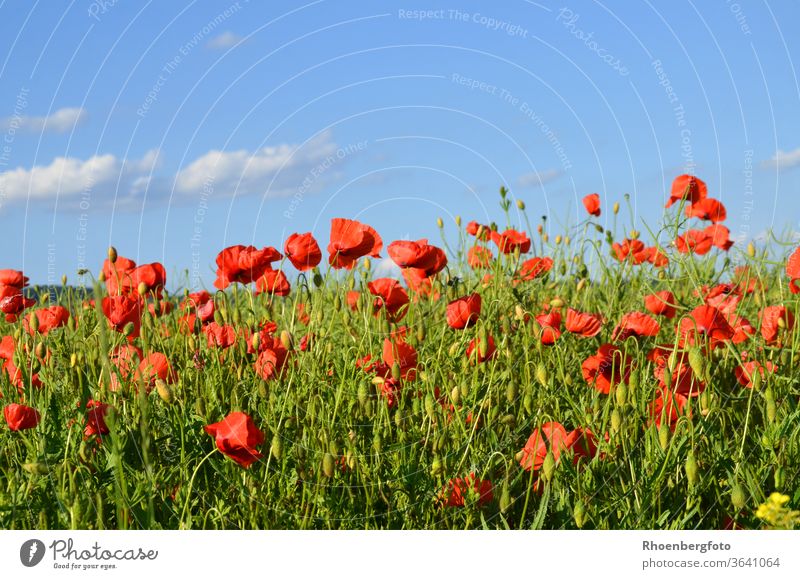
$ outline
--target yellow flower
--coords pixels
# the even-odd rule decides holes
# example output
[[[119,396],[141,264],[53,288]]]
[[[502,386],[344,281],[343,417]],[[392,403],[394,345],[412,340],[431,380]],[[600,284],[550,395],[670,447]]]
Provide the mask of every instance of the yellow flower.
[[[790,499],[789,496],[774,492],[768,497],[767,501],[759,506],[756,512],[756,516],[764,521],[770,528],[781,529],[793,529],[796,525],[800,524],[800,511],[793,511],[786,507]]]

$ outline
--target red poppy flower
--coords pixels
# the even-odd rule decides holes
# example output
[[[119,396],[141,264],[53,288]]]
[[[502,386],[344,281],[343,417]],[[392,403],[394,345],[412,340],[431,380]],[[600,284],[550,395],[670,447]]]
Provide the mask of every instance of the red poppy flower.
[[[680,253],[694,253],[698,255],[704,255],[709,252],[713,245],[713,238],[702,230],[690,229],[683,235],[677,237],[675,243],[677,248]]]
[[[105,417],[111,407],[107,404],[91,399],[86,404],[86,417],[84,432],[84,438],[87,439],[93,436],[101,436],[109,433],[109,429],[105,421]]]
[[[23,293],[18,289],[12,286],[0,286],[0,312],[6,315],[6,320],[11,323],[17,320],[16,316],[37,303],[35,299],[25,297]]]
[[[663,421],[666,420],[670,430],[674,431],[677,422],[682,415],[690,415],[685,408],[688,401],[688,397],[663,388],[658,390],[657,398],[650,404],[650,416],[659,428]]]
[[[144,357],[138,366],[134,374],[134,379],[136,383],[142,383],[146,386],[146,391],[150,392],[155,385],[156,379],[160,379],[169,384],[176,382],[177,376],[164,353],[154,352]]]
[[[101,273],[102,277],[105,281],[107,291],[110,296],[114,296],[119,294],[125,289],[125,281],[128,277],[131,271],[135,269],[136,265],[134,261],[122,256],[118,256],[113,264],[109,259],[104,260]]]
[[[476,495],[476,501],[478,506],[482,506],[491,502],[493,498],[493,489],[491,481],[478,479],[475,473],[472,473],[463,478],[456,478],[449,480],[439,494],[439,500],[444,507],[465,507],[465,498],[472,494]]]
[[[403,268],[401,271],[403,278],[406,282],[408,289],[415,294],[415,298],[419,296],[429,296],[434,294],[432,278],[428,277],[425,270],[413,268]],[[438,293],[433,296],[438,300]]]
[[[141,324],[141,317],[142,303],[138,297],[123,295],[116,295],[103,298],[102,303],[102,310],[112,328],[119,332],[123,332],[128,323],[133,323],[133,331],[130,335],[131,339],[139,336]]]
[[[560,337],[561,333],[560,329],[562,318],[557,309],[552,311],[535,316],[535,320],[542,330],[540,337],[542,344],[551,345]]]
[[[675,178],[672,185],[670,198],[665,207],[669,207],[678,201],[684,199],[689,203],[693,204],[707,197],[707,188],[706,183],[694,176],[684,174]]]
[[[284,245],[284,253],[298,271],[307,271],[317,266],[321,262],[322,254],[318,244],[311,232],[300,234],[294,233],[287,238]]]
[[[213,285],[222,291],[232,283],[249,284],[261,277],[265,270],[271,267],[271,263],[278,261],[283,257],[274,247],[265,247],[259,250],[252,246],[235,245],[224,249],[218,254],[216,261],[218,268],[216,273],[217,277]]]
[[[383,246],[382,239],[372,227],[354,220],[334,218],[331,224],[330,242],[328,248],[330,265],[337,269],[341,268],[352,269],[358,259],[364,256],[380,257],[380,252]]]
[[[573,333],[582,337],[592,337],[599,334],[603,325],[603,318],[599,315],[580,312],[568,307],[566,316],[565,327],[568,332]]]
[[[281,343],[279,339],[271,338],[266,344],[262,345],[262,349],[255,363],[255,371],[263,380],[268,381],[280,374],[285,364],[288,355],[288,351]]]
[[[502,234],[495,231],[491,231],[491,239],[498,247],[501,253],[510,254],[518,250],[521,254],[526,253],[530,250],[531,241],[524,232],[519,232],[513,229],[507,229]]]
[[[622,243],[613,242],[612,246],[612,250],[617,260],[622,262],[626,260],[629,256],[633,257],[635,254],[643,252],[646,248],[644,243],[640,240],[636,239],[624,239]]]
[[[726,226],[719,224],[714,224],[707,227],[703,230],[705,234],[711,237],[713,245],[727,252],[733,245],[735,243],[729,239],[730,231]]]
[[[220,325],[215,322],[212,322],[203,327],[203,332],[206,336],[207,342],[209,348],[215,348],[226,349],[234,345],[236,340],[236,331],[234,327],[230,325]]]
[[[258,452],[257,448],[264,443],[265,437],[264,433],[256,427],[252,419],[246,414],[242,412],[232,412],[221,421],[205,427],[205,432],[215,437],[217,449],[243,467],[248,468],[255,462],[263,457],[262,453]]]
[[[596,439],[592,431],[587,428],[577,428],[569,433],[564,441],[566,447],[574,451],[574,461],[577,465],[581,457],[592,459],[597,453],[597,448]]]
[[[800,285],[798,285],[798,281],[800,281],[800,247],[798,247],[790,256],[787,260],[786,267],[786,273],[790,280],[789,286],[791,293],[795,294],[800,293]]]
[[[132,344],[128,343],[114,348],[109,355],[109,360],[117,369],[119,374],[112,372],[110,389],[114,391],[118,390],[120,385],[119,378],[127,380],[141,360],[142,356],[142,352],[139,348]]]
[[[16,367],[12,360],[9,359],[4,362],[2,366],[8,375],[9,380],[17,389],[21,396],[22,395],[26,387],[32,387],[38,389],[42,388],[43,385],[39,377],[38,373],[32,373],[27,381],[26,377],[21,370]]]
[[[664,290],[645,296],[644,301],[646,309],[656,315],[661,315],[671,320],[676,314],[676,303],[674,295],[669,290]]]
[[[422,239],[417,241],[408,241],[400,240],[392,242],[388,247],[387,251],[391,259],[401,268],[412,268],[425,271],[425,276],[429,277],[441,271],[447,265],[447,259],[445,253],[438,247],[428,244],[426,239]]]
[[[472,246],[467,253],[467,259],[469,266],[473,269],[485,269],[490,267],[490,264],[493,258],[493,254],[489,249],[479,246]]]
[[[599,194],[595,193],[584,196],[582,201],[585,208],[587,212],[591,215],[598,217],[601,215],[600,200]]]
[[[496,352],[496,348],[495,343],[491,335],[487,336],[486,348],[481,347],[479,338],[473,338],[468,345],[466,352],[467,359],[471,362],[477,361],[478,363],[482,363],[492,358]]]
[[[654,247],[646,247],[640,251],[636,252],[632,254],[634,264],[639,265],[648,262],[657,268],[666,266],[669,262],[668,257],[663,252],[659,251],[657,247],[653,246]]]
[[[588,385],[594,387],[603,394],[608,394],[612,386],[616,385],[622,382],[627,382],[630,376],[632,361],[620,348],[610,344],[604,344],[598,348],[596,353],[585,360],[582,365],[582,374]]]
[[[475,221],[470,221],[466,227],[466,232],[470,235],[477,237],[483,241],[488,241],[490,238],[491,229],[488,226],[480,224]]]
[[[8,426],[11,431],[18,431],[35,428],[38,424],[40,420],[40,414],[36,409],[23,405],[13,403],[4,407],[3,411],[5,420]]]
[[[22,271],[10,269],[2,269],[0,272],[0,286],[9,286],[20,290],[28,285],[29,278],[23,275]]]
[[[0,341],[0,359],[13,360],[15,349],[15,344],[13,336],[4,336]]]
[[[291,291],[291,286],[286,276],[282,270],[273,270],[269,266],[256,281],[256,295],[263,293],[284,297],[289,295]]]
[[[377,316],[380,310],[384,308],[389,319],[394,322],[398,321],[404,317],[407,312],[407,306],[409,302],[409,298],[407,293],[397,280],[389,278],[379,278],[368,283],[368,288],[371,294],[377,296],[373,302],[373,314]]]
[[[560,459],[560,455],[567,447],[567,433],[563,425],[557,422],[547,422],[538,429],[534,431],[528,439],[522,450],[520,464],[524,470],[536,472],[541,468],[547,455],[548,451],[551,451],[556,462]]]
[[[764,308],[759,315],[761,322],[761,334],[768,345],[779,344],[778,339],[782,329],[786,329],[789,333],[792,331],[795,320],[794,315],[782,304],[777,306],[769,306]]]
[[[702,393],[706,388],[706,384],[697,378],[694,372],[688,363],[688,352],[684,351],[679,351],[674,353],[673,364],[669,365],[669,359],[659,360],[657,367],[654,370],[654,375],[659,382],[660,386],[667,391],[679,394],[685,397],[695,397]]]
[[[762,364],[756,361],[749,361],[737,366],[734,371],[737,381],[743,386],[747,388],[753,388],[752,379],[756,371],[760,374],[762,379],[764,378],[766,373],[774,374],[778,368],[772,362],[768,361],[764,364]]]
[[[416,379],[417,367],[417,353],[413,346],[401,340],[393,340],[385,339],[383,347],[382,358],[386,366],[390,370],[396,362],[399,366],[401,377],[406,380],[413,381]]]
[[[687,217],[695,217],[704,220],[710,221],[714,224],[725,220],[727,216],[725,207],[720,201],[710,198],[704,198],[687,206],[685,212]]]
[[[729,324],[734,329],[734,335],[731,340],[733,344],[739,344],[749,339],[753,335],[755,334],[755,329],[749,321],[745,318],[732,313],[726,316],[726,318]]]
[[[519,277],[524,280],[532,280],[545,274],[552,269],[554,262],[552,258],[548,257],[535,257],[522,263],[519,272]]]
[[[53,330],[66,325],[70,316],[69,312],[65,307],[56,305],[41,309],[32,312],[25,318],[24,323],[25,330],[31,335],[34,333],[30,323],[31,318],[34,314],[38,319],[38,327],[37,331],[39,334],[46,335]]]
[[[682,319],[679,325],[679,333],[683,342],[689,345],[702,345],[704,341],[708,340],[710,348],[714,348],[733,337],[734,332],[723,313],[713,306],[703,305],[694,309],[689,316]]]
[[[641,312],[633,312],[624,314],[619,323],[614,329],[611,336],[612,341],[623,341],[632,336],[639,337],[653,337],[659,335],[660,327],[657,321],[648,315]]]
[[[473,293],[471,295],[456,299],[448,304],[446,312],[447,324],[454,329],[464,329],[473,325],[479,319],[481,308],[481,298],[479,294]]]
[[[736,310],[741,299],[741,295],[739,295],[737,286],[729,284],[718,284],[714,287],[709,289],[705,286],[702,288],[705,293],[702,298],[705,304],[715,307],[727,316]]]
[[[352,290],[347,292],[346,297],[347,304],[351,311],[357,311],[359,303],[361,292],[356,290]]]

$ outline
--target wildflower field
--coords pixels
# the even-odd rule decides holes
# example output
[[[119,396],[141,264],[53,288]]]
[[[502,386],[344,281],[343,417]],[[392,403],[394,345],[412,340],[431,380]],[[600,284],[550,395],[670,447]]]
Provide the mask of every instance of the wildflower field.
[[[345,218],[332,220],[326,252],[311,233],[292,234],[281,248],[236,245],[222,250],[217,258],[217,279],[210,291],[168,291],[164,264],[137,265],[113,248],[91,276],[93,289],[28,287],[24,272],[0,269],[0,351],[3,422],[0,426],[0,528],[134,529],[401,528],[422,529],[661,529],[790,528],[797,525],[800,499],[800,329],[796,322],[800,284],[800,249],[773,239],[739,248],[724,225],[725,209],[698,177],[682,175],[675,178],[662,225],[638,232],[626,202],[586,195],[581,221],[559,232],[547,221],[531,222],[523,205],[502,188],[499,198],[507,223],[440,222],[441,240],[388,241],[367,224]],[[399,279],[375,276],[372,260],[388,255],[401,271]]]

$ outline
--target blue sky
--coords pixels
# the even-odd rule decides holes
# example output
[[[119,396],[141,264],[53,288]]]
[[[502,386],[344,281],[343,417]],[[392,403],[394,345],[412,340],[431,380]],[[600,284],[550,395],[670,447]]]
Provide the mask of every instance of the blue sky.
[[[467,220],[501,220],[496,189],[503,183],[526,202],[532,216],[549,215],[551,224],[580,220],[579,199],[595,191],[610,203],[630,193],[637,221],[658,222],[672,177],[687,171],[701,176],[727,207],[732,236],[743,241],[771,227],[797,229],[800,206],[800,90],[795,63],[800,61],[800,42],[791,23],[800,21],[800,7],[792,0],[689,1],[457,2],[131,2],[110,0],[54,2],[18,1],[0,3],[0,267],[22,268],[34,283],[57,283],[64,272],[75,282],[81,266],[97,272],[109,243],[137,262],[163,261],[175,288],[180,278],[193,288],[213,282],[214,257],[221,248],[236,243],[279,246],[290,232],[314,231],[324,248],[332,216],[358,218],[375,226],[387,242],[401,238],[437,237],[436,217],[460,214]]]

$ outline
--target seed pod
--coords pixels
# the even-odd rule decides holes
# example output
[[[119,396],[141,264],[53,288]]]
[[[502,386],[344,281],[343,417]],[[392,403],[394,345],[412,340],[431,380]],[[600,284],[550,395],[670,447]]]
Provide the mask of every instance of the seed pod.
[[[666,451],[669,443],[670,437],[670,430],[665,420],[660,426],[658,430],[658,438],[660,446],[663,451]]]
[[[624,382],[620,382],[616,389],[615,394],[615,398],[617,405],[621,407],[626,404],[627,396],[627,388]]]
[[[585,522],[585,507],[583,501],[579,499],[575,504],[573,511],[573,517],[576,525],[578,529],[582,528]]]
[[[731,501],[733,506],[736,511],[741,511],[746,504],[747,498],[744,489],[741,484],[737,483],[732,487],[731,494]]]
[[[161,379],[156,379],[155,384],[156,390],[160,398],[167,404],[171,404],[174,400],[174,393],[172,387],[165,382],[165,381]]]
[[[706,360],[700,349],[696,347],[692,347],[689,352],[689,364],[693,371],[695,378],[700,381],[704,381],[706,378]]]
[[[697,481],[697,476],[698,466],[693,452],[689,452],[684,466],[689,486],[691,487],[695,485]]]
[[[545,482],[549,482],[553,477],[555,470],[556,465],[554,457],[552,452],[549,450],[542,464],[542,478]]]
[[[334,471],[334,457],[329,453],[324,453],[322,461],[322,471],[324,475],[328,478],[333,477]]]
[[[283,444],[282,439],[279,434],[276,433],[273,437],[271,442],[270,451],[272,455],[276,460],[280,461],[282,456],[283,448]]]
[[[428,393],[425,397],[425,411],[428,417],[433,420],[435,416],[435,408],[436,402],[432,394]]]
[[[771,385],[767,387],[765,394],[766,404],[766,412],[768,421],[770,424],[774,423],[776,416],[776,406],[773,389]]]
[[[546,366],[540,361],[536,368],[535,373],[538,382],[544,387],[546,387],[548,382],[548,376]]]
[[[622,420],[621,414],[617,408],[612,411],[611,418],[611,429],[614,434],[618,433],[620,429]]]
[[[506,388],[506,399],[509,404],[512,404],[516,400],[518,393],[516,385],[514,382],[510,382]]]

